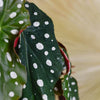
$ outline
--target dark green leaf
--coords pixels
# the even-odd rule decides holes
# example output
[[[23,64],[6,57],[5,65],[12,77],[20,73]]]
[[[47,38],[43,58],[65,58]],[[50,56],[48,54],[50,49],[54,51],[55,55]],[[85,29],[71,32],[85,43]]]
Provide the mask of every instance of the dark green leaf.
[[[64,93],[63,92],[64,97],[68,100],[79,100],[78,91],[78,87],[77,82],[74,78],[67,75],[64,77],[64,80],[62,86]]]
[[[19,59],[16,55],[13,47],[14,41],[18,34],[20,29],[24,28],[29,24],[28,17],[29,16],[24,7],[24,0],[0,0],[0,100],[18,100],[18,98],[20,98],[22,91],[22,85],[25,84],[26,80],[26,74],[25,67],[20,64],[20,60]]]
[[[29,100],[55,100],[53,89],[61,74],[61,72],[63,68],[64,61],[62,60],[62,56],[59,49],[58,44],[55,38],[54,33],[53,25],[52,21],[49,17],[33,4],[27,2],[25,5],[25,7],[29,10],[30,14],[30,17],[32,26],[23,31],[22,35],[21,33],[20,43],[18,47],[20,47],[19,50],[18,54],[19,54],[22,61],[22,64],[26,66],[28,75],[27,74],[28,80],[26,87],[23,91],[23,95],[21,99],[23,100],[23,98],[28,98]],[[31,96],[35,98],[33,99],[31,99]]]

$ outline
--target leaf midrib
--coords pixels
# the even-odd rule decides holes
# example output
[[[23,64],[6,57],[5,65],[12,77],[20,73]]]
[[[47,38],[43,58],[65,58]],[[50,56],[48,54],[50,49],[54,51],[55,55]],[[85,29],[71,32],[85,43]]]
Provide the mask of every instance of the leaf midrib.
[[[3,21],[3,20],[5,16],[7,8],[8,0],[7,0],[4,8],[3,15],[0,21],[0,27],[2,30],[2,26],[1,28]]]

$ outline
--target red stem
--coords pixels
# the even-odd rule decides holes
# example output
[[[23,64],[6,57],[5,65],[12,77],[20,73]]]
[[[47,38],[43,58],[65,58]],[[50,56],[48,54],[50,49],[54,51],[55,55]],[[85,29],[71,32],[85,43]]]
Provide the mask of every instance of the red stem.
[[[17,46],[19,38],[19,36],[23,31],[24,30],[20,30],[18,37],[15,38],[17,39],[15,39],[13,47],[15,48]]]
[[[71,66],[70,67],[70,62],[67,56],[63,50],[61,49],[60,48],[61,53],[64,58],[66,66],[67,67],[66,74],[68,74],[70,70]]]

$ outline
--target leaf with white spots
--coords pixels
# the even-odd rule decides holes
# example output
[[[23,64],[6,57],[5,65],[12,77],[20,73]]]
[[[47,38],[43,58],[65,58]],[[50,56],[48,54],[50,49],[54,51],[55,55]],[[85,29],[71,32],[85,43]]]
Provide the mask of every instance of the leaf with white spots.
[[[28,24],[29,26],[29,21],[28,19],[29,15],[24,6],[25,0],[0,0],[0,100],[17,100],[21,97],[22,89],[22,85],[25,84],[26,80],[26,72],[25,67],[21,64],[20,63],[17,56],[13,47],[14,41],[16,37],[17,37],[20,30],[20,29],[24,29]]]
[[[22,62],[22,64],[26,66],[27,70],[27,75],[28,81],[26,85],[26,89],[23,90],[23,94],[21,100],[26,97],[29,100],[31,100],[31,97],[34,97],[35,100],[55,100],[54,93],[53,89],[57,81],[58,81],[62,71],[64,62],[62,59],[62,55],[61,55],[59,47],[54,34],[54,27],[51,19],[37,7],[34,4],[26,2],[25,7],[29,10],[31,23],[31,24],[32,25],[22,32],[19,43],[22,46],[19,49],[18,53]],[[57,59],[58,57],[59,59],[59,60]]]
[[[63,92],[64,97],[68,100],[79,100],[78,89],[78,85],[76,80],[74,80],[76,79],[70,76],[66,75],[64,78],[64,80],[62,84]]]

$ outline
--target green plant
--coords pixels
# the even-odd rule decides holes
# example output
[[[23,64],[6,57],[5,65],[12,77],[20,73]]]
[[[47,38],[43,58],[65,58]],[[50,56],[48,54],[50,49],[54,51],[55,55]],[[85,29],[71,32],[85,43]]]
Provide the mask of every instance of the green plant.
[[[29,20],[27,12],[25,8],[24,7],[24,2],[23,2],[20,0],[0,0],[0,99],[2,100],[14,100],[18,99],[21,95],[22,89],[22,85],[25,84],[26,80],[26,74],[25,67],[19,62],[19,58],[17,56],[13,47],[14,41],[20,29],[24,29],[28,24],[29,26]],[[13,99],[12,98],[13,96]]]
[[[52,20],[43,12],[36,6],[32,3],[26,2],[26,4],[24,0],[0,0],[0,96],[1,100],[51,100],[55,100],[55,94],[59,95],[59,99],[61,100],[65,99],[70,100],[79,100],[78,95],[77,81],[69,75],[71,75],[71,64],[68,57],[66,50],[62,44],[57,42],[57,41],[54,34],[54,28]],[[66,73],[64,75],[63,70],[66,69]],[[26,10],[24,7],[24,2],[25,4]],[[63,77],[62,78],[59,76],[63,75]],[[29,19],[29,15],[30,17],[30,22]],[[31,25],[28,24],[31,23]],[[27,28],[25,27],[28,26]],[[27,75],[26,73],[27,70]],[[27,78],[27,83],[26,81]]]

